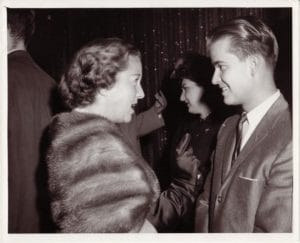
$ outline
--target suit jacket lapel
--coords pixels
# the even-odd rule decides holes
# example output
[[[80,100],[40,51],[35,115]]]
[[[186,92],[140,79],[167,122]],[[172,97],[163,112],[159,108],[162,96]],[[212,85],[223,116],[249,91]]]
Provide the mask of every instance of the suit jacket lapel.
[[[224,181],[231,169],[231,160],[234,147],[236,138],[235,139],[235,134],[236,128],[239,118],[239,116],[235,116],[237,117],[233,117],[233,120],[227,123],[225,123],[226,129],[226,134],[222,135],[225,138],[223,142],[224,149],[222,151],[221,157],[219,157],[221,161],[222,171],[222,184]]]
[[[231,169],[232,156],[236,140],[236,137],[234,133],[235,131],[235,129],[233,129],[232,132],[233,135],[229,136],[227,136],[227,138],[224,151],[222,166],[222,180],[223,182],[229,173]]]
[[[241,163],[243,163],[248,160],[245,160],[255,147],[259,146],[260,142],[266,137],[276,124],[278,118],[282,111],[288,108],[288,104],[287,103],[284,99],[282,95],[277,99],[277,100],[271,107],[262,119],[247,142],[237,158],[237,159],[227,174],[226,178],[224,179],[226,180],[234,173]]]

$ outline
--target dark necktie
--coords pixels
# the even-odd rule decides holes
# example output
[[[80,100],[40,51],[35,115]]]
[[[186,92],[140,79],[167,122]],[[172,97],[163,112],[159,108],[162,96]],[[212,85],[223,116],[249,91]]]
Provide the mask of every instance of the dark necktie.
[[[245,112],[243,112],[239,120],[238,125],[236,129],[236,141],[232,157],[232,164],[235,161],[240,151],[241,143],[242,139],[243,125],[247,120],[247,113]]]

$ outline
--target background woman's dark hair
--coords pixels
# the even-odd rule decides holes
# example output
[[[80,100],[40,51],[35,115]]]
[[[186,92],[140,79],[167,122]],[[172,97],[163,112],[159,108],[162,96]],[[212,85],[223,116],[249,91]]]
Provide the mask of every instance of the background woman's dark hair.
[[[81,106],[85,106],[94,102],[95,96],[99,89],[110,89],[115,83],[115,77],[118,72],[124,70],[128,64],[128,59],[130,55],[141,57],[140,51],[132,45],[121,39],[117,38],[106,38],[104,39],[97,39],[88,43],[88,44],[82,47],[75,55],[62,77],[59,87],[59,91],[66,106],[71,109]]]
[[[181,57],[183,61],[181,65],[180,64],[176,70],[175,69],[176,77],[180,79],[180,83],[183,79],[189,79],[194,82],[200,87],[204,87],[204,93],[200,101],[206,104],[213,110],[219,109],[223,104],[223,98],[219,88],[211,83],[212,77],[214,72],[214,68],[209,58],[205,56],[199,54],[195,52],[188,52]]]

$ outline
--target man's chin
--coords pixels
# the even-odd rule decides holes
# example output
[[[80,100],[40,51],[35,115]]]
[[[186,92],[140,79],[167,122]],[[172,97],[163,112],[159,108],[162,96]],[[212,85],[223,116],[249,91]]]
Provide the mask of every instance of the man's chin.
[[[224,96],[223,102],[225,103],[223,104],[230,105],[235,105],[235,103],[233,99],[228,96]]]
[[[197,114],[197,112],[195,110],[191,109],[190,109],[187,111],[191,114]]]
[[[127,123],[131,122],[132,118],[132,114],[129,114],[131,115],[126,115],[128,116],[124,117],[124,121],[122,122]]]

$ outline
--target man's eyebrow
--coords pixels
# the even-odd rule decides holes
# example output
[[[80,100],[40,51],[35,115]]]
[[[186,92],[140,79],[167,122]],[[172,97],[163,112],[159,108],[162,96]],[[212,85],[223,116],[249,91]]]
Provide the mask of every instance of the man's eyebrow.
[[[221,63],[221,61],[216,61],[212,62],[212,65],[215,66]]]
[[[219,66],[225,66],[228,64],[224,61],[214,61],[216,62],[212,62],[212,64],[214,67]]]

